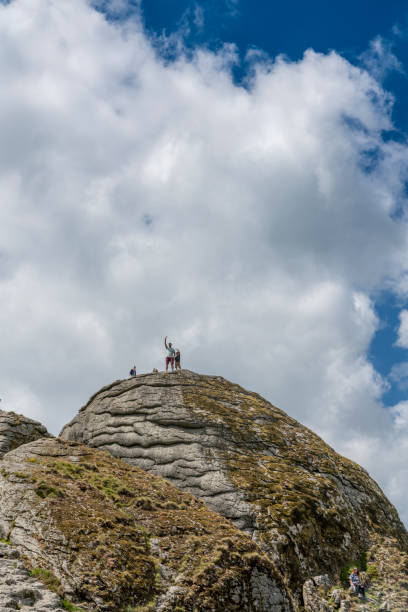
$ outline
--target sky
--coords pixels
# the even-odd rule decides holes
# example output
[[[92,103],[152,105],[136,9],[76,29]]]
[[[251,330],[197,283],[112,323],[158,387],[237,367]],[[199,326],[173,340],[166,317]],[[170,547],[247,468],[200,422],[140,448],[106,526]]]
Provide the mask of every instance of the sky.
[[[259,393],[323,437],[335,450],[365,466],[408,524],[408,256],[407,195],[408,167],[408,9],[404,1],[328,3],[324,1],[250,4],[248,0],[92,0],[15,0],[0,3],[0,58],[2,81],[0,100],[0,319],[1,331],[0,406],[38,420],[56,435],[95,391],[114,380],[126,377],[134,362],[139,373],[164,368],[164,335],[181,349],[183,366],[198,372],[220,375]]]

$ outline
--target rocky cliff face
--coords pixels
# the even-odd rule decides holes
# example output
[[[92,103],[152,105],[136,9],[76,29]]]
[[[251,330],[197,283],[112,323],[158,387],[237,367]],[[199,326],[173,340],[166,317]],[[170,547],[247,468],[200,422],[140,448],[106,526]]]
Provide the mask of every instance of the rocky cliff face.
[[[304,607],[307,612],[334,612],[341,607],[341,612],[408,612],[408,554],[402,550],[397,541],[390,537],[383,538],[373,536],[370,549],[361,561],[363,565],[360,575],[361,584],[366,588],[366,599],[358,598],[345,580],[335,583],[326,576],[319,576],[308,579],[303,586]],[[344,579],[350,571],[350,566],[347,572],[343,572]]]
[[[295,608],[281,575],[256,543],[236,529],[229,521],[207,509],[203,502],[173,487],[168,481],[127,464],[104,452],[71,442],[50,438],[44,438],[24,445],[6,454],[0,462],[0,540],[0,568],[8,570],[7,559],[21,557],[19,562],[31,569],[32,580],[21,564],[8,577],[10,582],[0,580],[0,604],[8,605],[0,610],[17,609],[42,611],[60,609],[59,602],[68,610],[124,612],[178,612],[265,611],[292,612]],[[59,597],[39,587],[36,578],[43,580]]]
[[[7,452],[27,442],[33,441],[42,437],[48,437],[49,435],[45,427],[38,422],[12,412],[0,410],[0,458]]]
[[[391,537],[400,551],[408,550],[407,534],[394,508],[365,470],[336,453],[316,435],[261,397],[219,377],[202,376],[186,371],[175,374],[140,375],[135,378],[116,382],[97,393],[61,433],[61,438],[85,443],[105,450],[129,463],[164,477],[177,487],[205,501],[208,507],[227,518],[257,541],[280,570],[285,583],[300,603],[303,582],[314,575],[326,573],[331,577],[337,576],[346,562],[353,562],[370,549],[375,542]]]

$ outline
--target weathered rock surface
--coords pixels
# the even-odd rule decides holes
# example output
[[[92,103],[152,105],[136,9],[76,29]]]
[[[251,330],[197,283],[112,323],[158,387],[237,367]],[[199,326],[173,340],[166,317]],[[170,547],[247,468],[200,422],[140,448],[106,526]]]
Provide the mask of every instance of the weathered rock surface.
[[[44,426],[38,422],[12,412],[0,410],[0,458],[7,452],[23,444],[43,437],[47,437],[50,435]]]
[[[5,455],[0,464],[0,538],[7,539],[33,573],[46,577],[58,594],[76,602],[85,610],[118,612],[122,610],[145,610],[161,612],[189,611],[212,612],[230,611],[291,612],[296,609],[279,572],[255,542],[238,530],[226,519],[210,511],[201,500],[177,489],[165,480],[113,458],[110,454],[72,442],[51,438],[44,438],[21,446]],[[30,587],[34,594],[38,587]]]
[[[31,576],[24,565],[19,559],[20,555],[17,549],[6,543],[0,541],[0,608],[1,612],[15,612],[15,610],[20,610],[24,612],[48,612],[53,611],[64,612],[60,605],[60,597],[52,591],[45,588],[42,582]]]
[[[361,567],[361,559],[350,565],[345,573],[345,584],[331,584],[330,581],[323,584],[316,577],[305,582],[303,589],[305,612],[334,612],[338,609],[354,612],[378,612],[388,610],[394,612],[408,612],[408,554],[402,551],[394,538],[386,537],[372,536],[372,545],[364,559],[364,568]],[[366,599],[358,598],[354,591],[348,587],[347,576],[351,573],[352,565],[360,565],[360,582],[365,587]]]
[[[219,377],[203,376],[184,370],[180,373],[143,375],[114,383],[93,396],[61,433],[62,438],[81,442],[106,450],[129,463],[165,477],[178,488],[186,490],[205,501],[208,507],[228,518],[238,527],[251,534],[279,567],[285,579],[300,601],[303,582],[312,576],[327,573],[333,578],[348,561],[356,559],[370,547],[373,536],[392,536],[401,550],[407,550],[408,537],[395,509],[364,469],[336,453],[316,435],[261,397]]]
[[[306,580],[303,586],[303,599],[305,610],[308,612],[334,612],[335,608],[326,601],[327,594],[331,585],[330,580],[327,575],[323,576],[318,576]],[[339,600],[339,606],[341,602],[341,597]]]

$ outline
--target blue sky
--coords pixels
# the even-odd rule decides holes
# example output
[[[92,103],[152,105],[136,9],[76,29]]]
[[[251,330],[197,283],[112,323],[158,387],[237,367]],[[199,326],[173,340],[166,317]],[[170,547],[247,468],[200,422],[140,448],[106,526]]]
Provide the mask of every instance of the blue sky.
[[[331,49],[356,57],[367,48],[369,41],[379,34],[390,38],[395,25],[403,30],[407,25],[406,3],[402,0],[391,0],[386,3],[374,3],[369,0],[347,1],[339,3],[330,3],[323,0],[315,0],[311,3],[297,2],[276,3],[265,1],[252,2],[245,0],[230,2],[219,0],[208,0],[202,3],[189,0],[149,0],[142,4],[143,15],[147,27],[157,33],[163,30],[169,33],[178,29],[187,11],[193,11],[199,7],[203,12],[204,22],[202,28],[192,28],[191,43],[208,44],[213,47],[222,42],[235,42],[243,52],[249,47],[254,46],[262,49],[273,56],[284,52],[292,59],[299,59],[307,47],[312,47],[317,51],[326,52]]]
[[[404,2],[281,3],[237,1],[125,0],[14,0],[0,4],[0,68],[4,85],[0,97],[0,127],[5,145],[0,149],[0,271],[2,351],[0,355],[0,394],[3,408],[40,420],[55,434],[100,387],[127,374],[135,362],[139,372],[163,368],[165,334],[181,351],[184,366],[194,371],[220,375],[258,392],[319,434],[339,452],[363,465],[384,489],[408,525],[408,235],[407,196],[408,164],[407,120],[408,22]]]

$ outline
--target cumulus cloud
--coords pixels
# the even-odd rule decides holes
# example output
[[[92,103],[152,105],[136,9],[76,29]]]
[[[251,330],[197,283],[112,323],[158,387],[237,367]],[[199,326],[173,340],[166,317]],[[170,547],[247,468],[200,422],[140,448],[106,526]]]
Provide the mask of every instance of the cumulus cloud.
[[[308,49],[301,61],[253,57],[245,88],[234,84],[231,67],[238,61],[233,45],[214,53],[200,48],[186,56],[179,40],[174,62],[162,57],[137,20],[111,23],[83,0],[16,0],[0,9],[0,65],[3,78],[0,113],[3,147],[0,151],[0,270],[2,343],[1,386],[5,406],[41,419],[56,433],[98,387],[126,374],[135,361],[139,372],[162,366],[164,334],[180,347],[185,368],[222,375],[259,392],[326,438],[336,449],[362,463],[383,486],[407,521],[404,481],[408,456],[407,432],[380,403],[386,385],[366,356],[378,323],[371,297],[386,282],[398,290],[407,272],[406,250],[407,228],[403,216],[392,214],[404,205],[407,151],[405,145],[383,140],[381,131],[391,129],[392,98],[370,74],[333,52],[325,56]]]
[[[400,320],[400,324],[398,330],[398,337],[396,343],[397,346],[404,348],[408,348],[408,310],[405,309],[401,311],[399,316]]]

